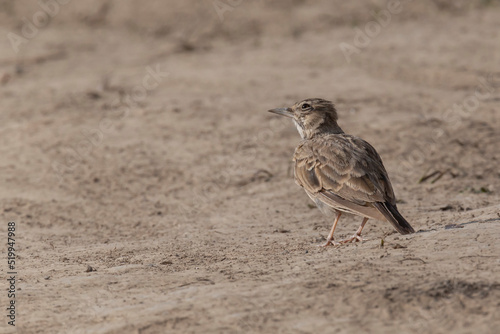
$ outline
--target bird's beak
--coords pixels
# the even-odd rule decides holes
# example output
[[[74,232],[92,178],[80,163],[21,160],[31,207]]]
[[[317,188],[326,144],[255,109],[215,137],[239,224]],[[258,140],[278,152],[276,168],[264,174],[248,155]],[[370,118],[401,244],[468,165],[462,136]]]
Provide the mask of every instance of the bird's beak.
[[[293,118],[293,113],[291,109],[292,108],[276,108],[274,109],[268,110],[269,112],[284,116],[291,118]]]

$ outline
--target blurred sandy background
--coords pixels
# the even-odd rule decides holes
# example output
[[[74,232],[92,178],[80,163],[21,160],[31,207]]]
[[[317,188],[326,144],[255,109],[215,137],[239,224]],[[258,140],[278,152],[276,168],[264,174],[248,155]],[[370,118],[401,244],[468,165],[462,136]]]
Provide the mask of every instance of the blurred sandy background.
[[[16,330],[20,333],[364,333],[495,333],[500,325],[500,169],[500,30],[499,1],[401,1],[399,6],[382,1],[228,1],[138,1],[44,1],[42,6],[36,1],[0,1],[0,125],[1,137],[0,238],[6,238],[8,220],[16,220],[19,275]],[[299,137],[291,123],[265,112],[310,97],[321,97],[335,101],[343,130],[363,137],[377,148],[385,163],[400,202],[399,208],[419,233],[403,237],[393,232],[391,225],[370,220],[364,232],[369,241],[338,248],[319,249],[331,226],[292,179],[291,158]],[[342,219],[337,237],[347,237],[358,228],[359,218]],[[6,277],[6,250],[2,250],[1,277]],[[2,312],[1,333],[12,333]]]

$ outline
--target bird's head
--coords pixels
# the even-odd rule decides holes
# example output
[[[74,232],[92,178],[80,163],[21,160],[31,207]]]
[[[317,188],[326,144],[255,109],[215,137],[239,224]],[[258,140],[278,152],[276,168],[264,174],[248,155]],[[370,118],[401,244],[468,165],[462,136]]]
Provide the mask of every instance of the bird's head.
[[[269,112],[292,118],[302,139],[309,139],[318,134],[325,133],[341,133],[343,132],[337,123],[338,117],[334,104],[330,101],[319,98],[311,98],[295,103],[292,107],[271,109]]]

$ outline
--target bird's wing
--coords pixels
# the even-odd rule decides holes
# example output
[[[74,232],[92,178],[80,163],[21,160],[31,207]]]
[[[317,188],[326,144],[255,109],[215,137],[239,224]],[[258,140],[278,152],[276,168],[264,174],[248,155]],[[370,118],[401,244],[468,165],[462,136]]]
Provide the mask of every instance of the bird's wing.
[[[371,206],[370,203],[379,202],[386,202],[395,203],[394,193],[381,159],[377,152],[370,144],[359,138],[343,134],[325,136],[318,139],[305,141],[296,149],[294,157],[295,165],[295,181],[308,192],[319,197],[328,198],[338,202],[338,197],[357,206]]]

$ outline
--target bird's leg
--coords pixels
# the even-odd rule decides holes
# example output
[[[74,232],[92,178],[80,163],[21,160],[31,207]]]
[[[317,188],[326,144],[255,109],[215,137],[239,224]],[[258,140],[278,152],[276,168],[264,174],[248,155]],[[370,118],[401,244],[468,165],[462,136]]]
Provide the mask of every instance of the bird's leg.
[[[361,237],[361,233],[365,225],[369,218],[366,218],[366,216],[360,226],[356,232],[352,237],[341,241],[341,243],[348,243],[354,241],[363,241],[365,240]]]
[[[333,238],[334,232],[336,228],[338,222],[340,218],[342,213],[339,211],[337,211],[337,215],[335,219],[334,223],[328,236],[327,240],[325,244],[321,245],[321,247],[325,247],[331,245],[338,246],[336,245],[340,245],[334,241]]]

